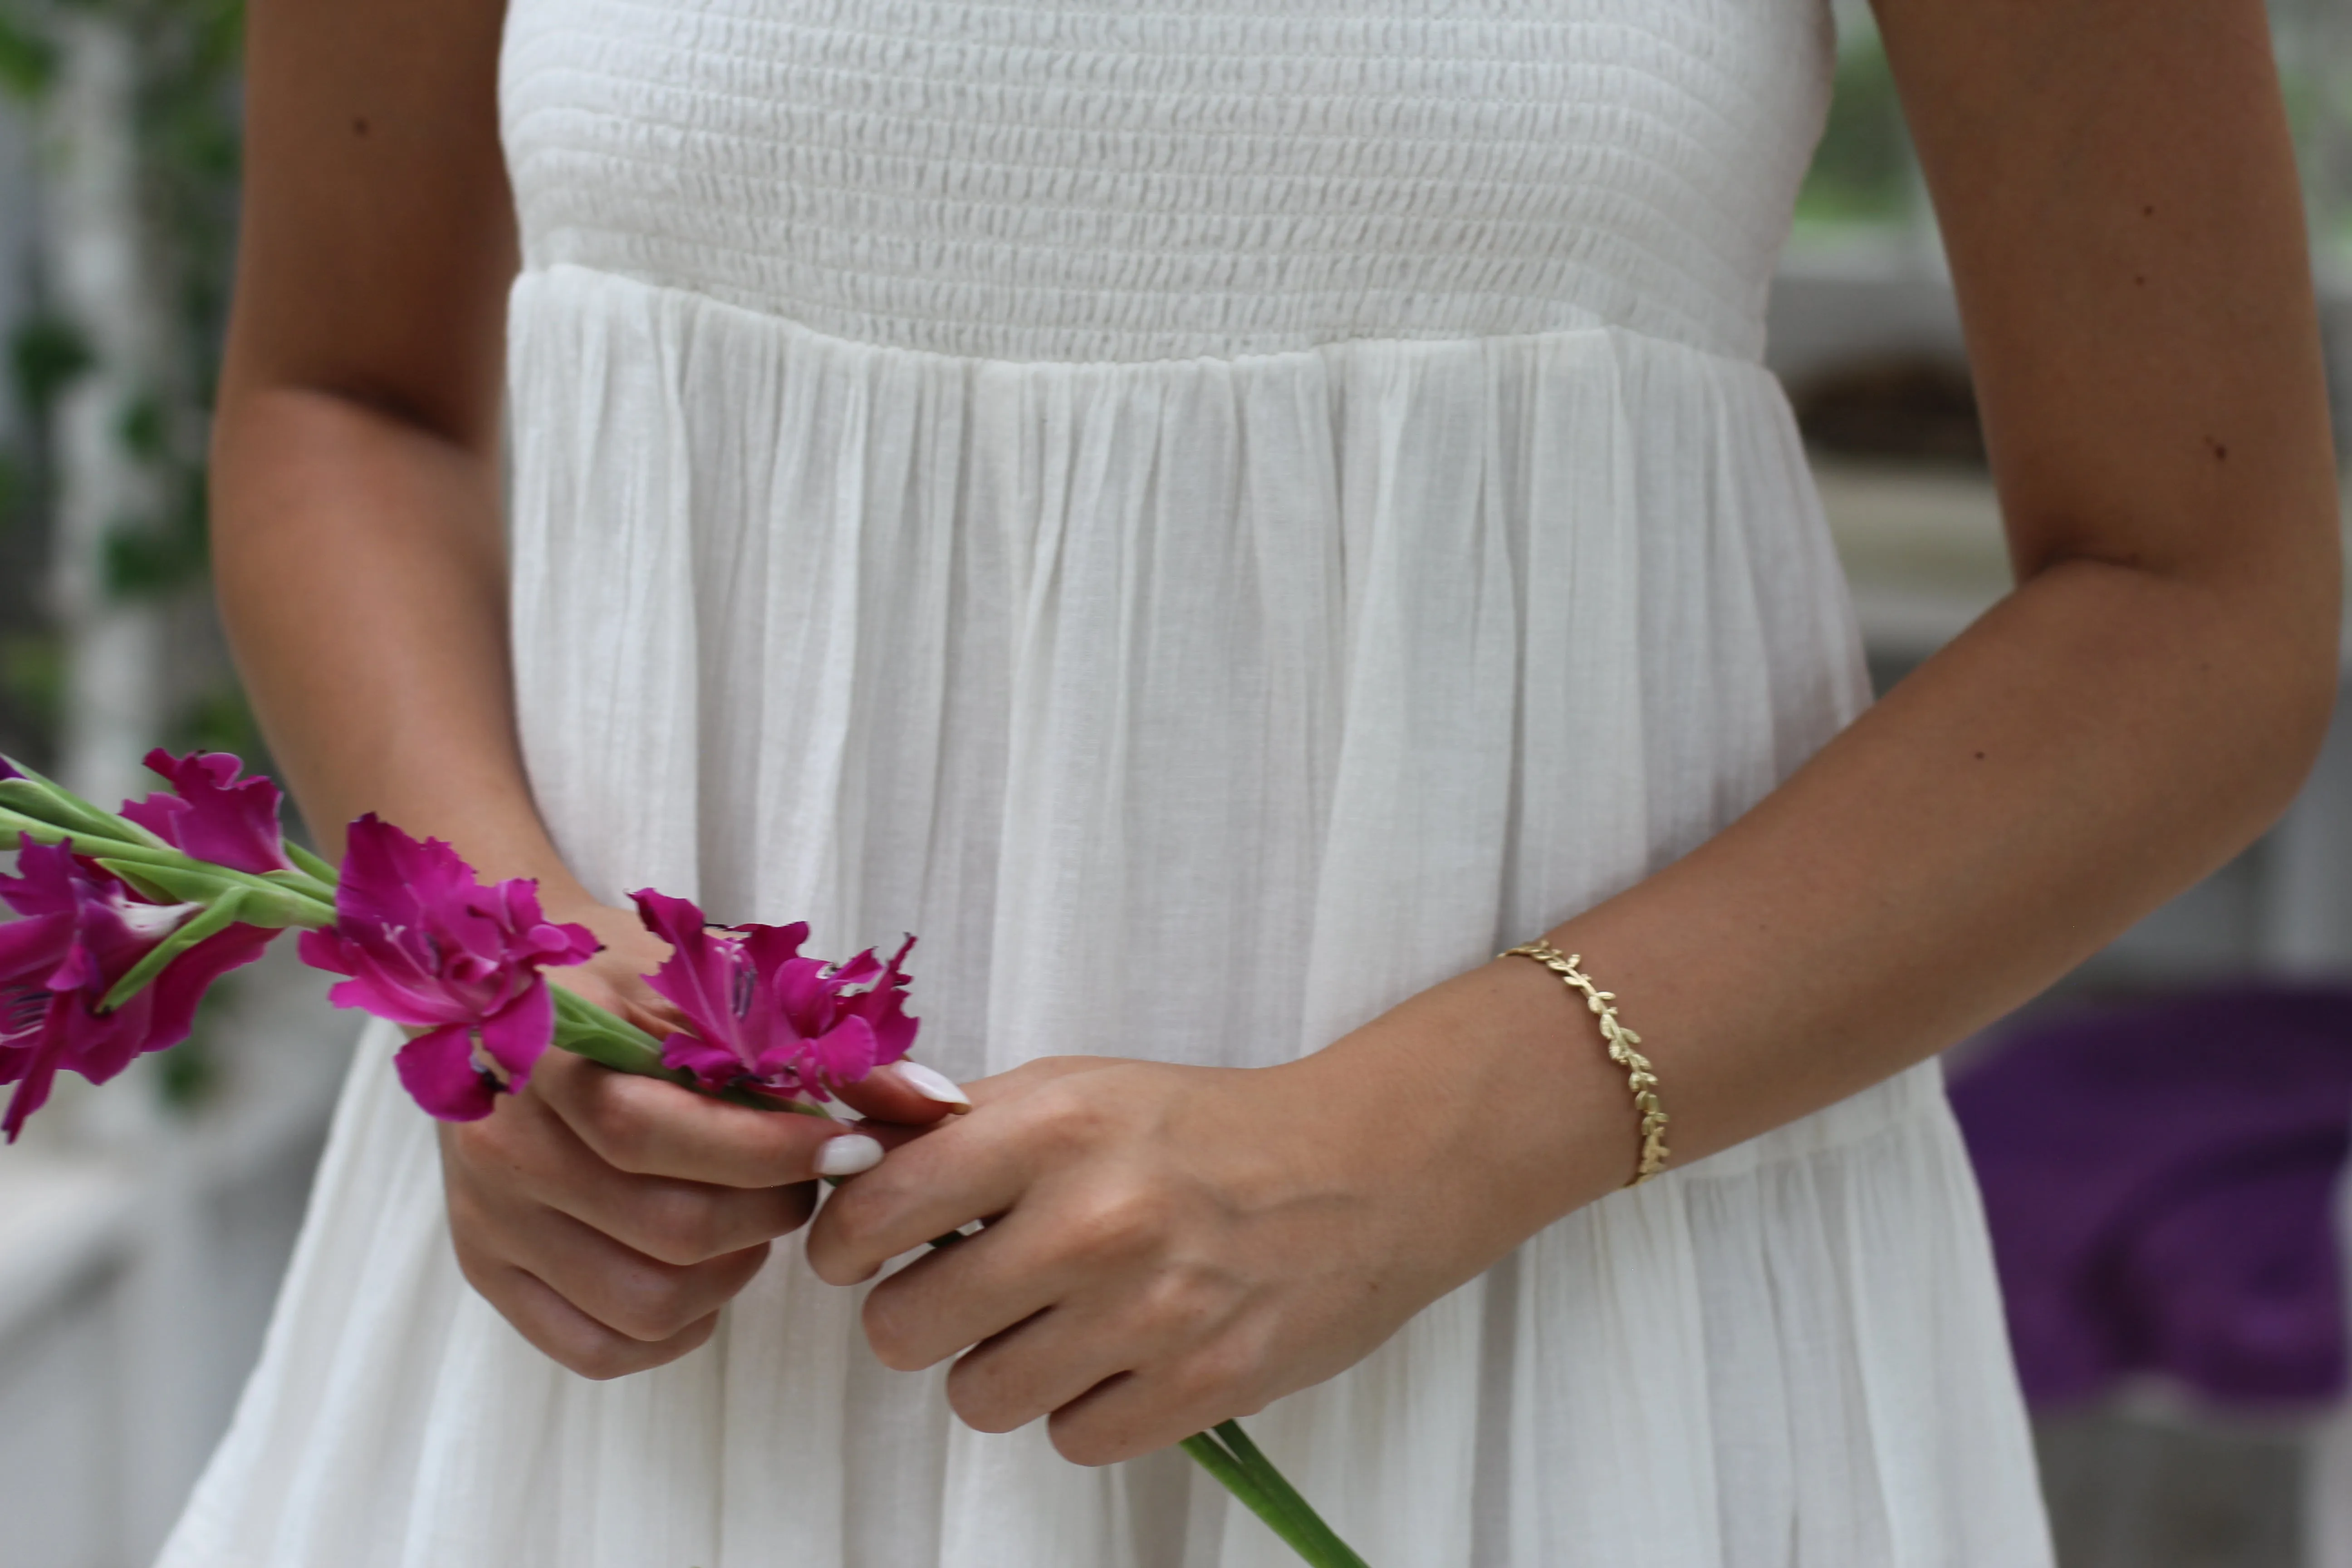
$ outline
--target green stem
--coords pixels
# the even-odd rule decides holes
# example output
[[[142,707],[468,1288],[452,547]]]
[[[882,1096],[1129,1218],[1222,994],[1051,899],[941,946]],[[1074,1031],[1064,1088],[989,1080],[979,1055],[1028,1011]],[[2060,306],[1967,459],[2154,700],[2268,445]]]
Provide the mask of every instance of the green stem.
[[[339,881],[339,872],[332,865],[290,838],[283,840],[286,853],[296,868],[316,880],[322,888],[331,890]]]
[[[1246,1434],[1236,1419],[1219,1424],[1213,1430],[1235,1458],[1258,1480],[1273,1501],[1291,1511],[1319,1543],[1324,1555],[1318,1560],[1335,1568],[1366,1568],[1362,1559],[1345,1543]]]
[[[1346,1560],[1328,1557],[1323,1544],[1290,1512],[1265,1491],[1255,1476],[1211,1433],[1200,1433],[1182,1440],[1181,1446],[1192,1458],[1264,1521],[1307,1563],[1317,1568],[1341,1568]]]

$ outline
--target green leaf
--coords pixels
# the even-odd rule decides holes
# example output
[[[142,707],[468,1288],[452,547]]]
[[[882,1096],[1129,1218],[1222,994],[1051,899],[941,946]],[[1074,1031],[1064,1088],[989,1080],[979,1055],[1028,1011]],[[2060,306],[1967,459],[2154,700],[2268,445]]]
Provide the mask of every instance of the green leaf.
[[[110,596],[119,601],[160,596],[202,580],[209,561],[202,533],[192,534],[184,528],[161,528],[147,522],[125,519],[110,531],[105,542],[105,582]]]
[[[1907,215],[1914,198],[1910,142],[1885,51],[1874,35],[1859,38],[1840,51],[1828,120],[1798,201],[1798,216],[1807,222],[1896,221]]]
[[[69,322],[53,314],[39,314],[18,326],[11,341],[12,368],[18,395],[27,407],[38,415],[46,412],[61,391],[95,363],[94,355],[80,331]]]
[[[143,462],[154,462],[164,455],[166,426],[163,405],[159,398],[151,392],[135,398],[121,410],[117,422],[117,438],[126,452]]]
[[[0,642],[0,689],[9,700],[41,724],[53,724],[61,711],[66,672],[62,641],[54,632],[36,632],[11,637]]]
[[[37,100],[47,90],[56,75],[58,51],[54,42],[25,27],[15,18],[0,15],[0,89],[19,100],[28,101]]]

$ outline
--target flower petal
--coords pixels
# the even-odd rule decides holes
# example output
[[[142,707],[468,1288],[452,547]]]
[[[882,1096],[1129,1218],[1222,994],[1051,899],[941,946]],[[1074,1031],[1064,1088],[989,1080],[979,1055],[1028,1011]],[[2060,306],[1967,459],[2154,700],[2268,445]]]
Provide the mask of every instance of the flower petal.
[[[554,1027],[554,1008],[546,981],[540,979],[512,1003],[478,1025],[484,1051],[507,1073],[509,1092],[518,1091],[527,1083],[533,1067],[551,1043]]]
[[[160,748],[146,754],[145,764],[169,783],[173,793],[155,793],[138,802],[126,802],[120,815],[155,834],[194,858],[256,874],[292,868],[284,847],[279,818],[280,792],[268,777],[238,778],[241,763],[226,752],[193,752],[179,758]]]
[[[223,973],[258,960],[278,933],[277,929],[235,924],[204,940],[173,960],[141,995],[150,999],[151,1008],[140,1050],[153,1051],[174,1047],[188,1037],[204,994]]]
[[[662,1044],[662,1059],[666,1065],[691,1072],[706,1085],[721,1086],[731,1083],[752,1070],[731,1050],[713,1045],[688,1032],[671,1033]]]
[[[10,1144],[16,1142],[28,1118],[47,1101],[58,1063],[57,1050],[49,1049],[32,1053],[11,1097],[5,1116],[0,1116],[0,1132]]]
[[[402,1084],[423,1109],[440,1121],[470,1121],[487,1116],[495,1106],[495,1092],[473,1060],[470,1028],[454,1025],[412,1038],[395,1056],[395,1068]]]
[[[745,1021],[764,1010],[748,1005],[752,998],[742,989],[750,972],[742,940],[730,932],[713,934],[698,906],[646,888],[632,894],[646,929],[670,944],[673,953],[646,979],[649,986],[681,1009],[696,1035],[707,1044],[729,1047],[738,1054],[739,1070],[751,1063]]]
[[[817,1081],[835,1087],[865,1079],[876,1064],[877,1042],[875,1032],[865,1019],[854,1016],[845,1018],[831,1031],[809,1043]]]

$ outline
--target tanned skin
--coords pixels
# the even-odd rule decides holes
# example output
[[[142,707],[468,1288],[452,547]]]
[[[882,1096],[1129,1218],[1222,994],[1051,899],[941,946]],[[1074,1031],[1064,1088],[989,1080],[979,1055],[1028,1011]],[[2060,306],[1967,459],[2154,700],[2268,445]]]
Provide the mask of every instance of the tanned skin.
[[[2252,839],[2290,801],[2332,710],[2340,604],[2336,494],[2301,209],[2261,0],[1879,0],[1880,22],[1950,252],[2018,586],[1735,826],[1688,857],[1549,933],[1612,989],[1657,1063],[1685,1165],[1885,1079],[2011,1010]],[[982,1237],[898,1271],[867,1298],[867,1336],[892,1367],[957,1361],[948,1392],[964,1420],[993,1432],[1045,1416],[1062,1453],[1095,1464],[1150,1450],[1344,1370],[1423,1307],[1627,1176],[1636,1143],[1623,1082],[1553,976],[1515,959],[1450,979],[1297,1063],[1233,1070],[1058,1056],[969,1087],[976,1110],[907,1142],[826,1203],[807,1240],[816,1272],[845,1286],[971,1218],[999,1216]],[[238,661],[308,820],[325,834],[366,809],[452,841],[488,873],[538,877],[551,911],[592,924],[612,946],[567,984],[650,1021],[661,1007],[638,977],[662,952],[628,915],[595,905],[555,854],[520,769],[509,687],[498,457],[502,302],[517,262],[493,104],[499,5],[488,0],[253,0],[248,211],[217,437],[215,562]],[[535,1345],[585,1376],[618,1376],[691,1352],[779,1237],[808,1218],[822,1123],[744,1110],[555,1058],[489,1119],[442,1133],[452,1236],[468,1279]],[[936,1122],[942,1108],[885,1081],[865,1108],[894,1122]]]

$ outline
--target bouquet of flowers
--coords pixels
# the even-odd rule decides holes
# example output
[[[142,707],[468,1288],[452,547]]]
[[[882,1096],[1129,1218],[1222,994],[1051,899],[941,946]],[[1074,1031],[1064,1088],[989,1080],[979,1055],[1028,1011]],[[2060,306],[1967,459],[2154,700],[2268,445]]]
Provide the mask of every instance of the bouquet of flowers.
[[[545,920],[530,879],[485,884],[447,843],[416,839],[370,814],[351,825],[340,870],[283,837],[278,788],[226,754],[155,752],[145,760],[169,787],[110,814],[0,755],[0,844],[18,844],[17,875],[0,877],[0,899],[18,918],[0,925],[0,1086],[15,1085],[0,1129],[12,1143],[65,1068],[103,1083],[144,1053],[167,1049],[188,1038],[201,996],[223,973],[256,960],[280,931],[299,928],[302,960],[343,977],[329,995],[412,1031],[394,1061],[402,1084],[424,1110],[441,1120],[478,1120],[523,1086],[549,1047],[760,1108],[824,1116],[834,1090],[908,1054],[919,1025],[905,1010],[911,936],[886,961],[870,949],[840,964],[802,954],[807,925],[711,927],[694,903],[648,889],[633,894],[642,920],[673,952],[647,982],[678,1008],[688,1026],[660,1039],[545,978],[544,970],[584,963],[600,946],[586,927]],[[1233,1421],[1183,1441],[1190,1455],[1317,1568],[1365,1568]]]

